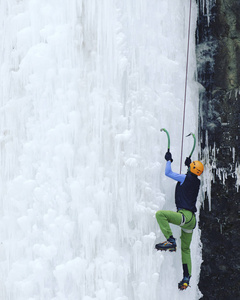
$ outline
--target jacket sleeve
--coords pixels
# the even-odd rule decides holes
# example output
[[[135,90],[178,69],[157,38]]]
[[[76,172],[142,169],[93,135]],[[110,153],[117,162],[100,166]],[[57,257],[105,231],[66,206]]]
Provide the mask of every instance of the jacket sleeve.
[[[183,174],[179,174],[172,171],[171,166],[171,162],[169,161],[167,161],[165,170],[165,174],[167,177],[171,177],[170,178],[179,182],[182,184],[184,181],[186,177],[187,176]]]

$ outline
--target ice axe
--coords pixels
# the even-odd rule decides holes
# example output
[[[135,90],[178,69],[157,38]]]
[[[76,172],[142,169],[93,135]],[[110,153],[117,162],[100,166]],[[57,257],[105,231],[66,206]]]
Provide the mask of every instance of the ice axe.
[[[194,134],[192,133],[190,133],[190,134],[185,137],[187,137],[191,135],[192,135],[194,140],[194,144],[191,152],[189,156],[190,159],[195,149],[196,143],[196,138]]]
[[[163,131],[167,134],[168,142],[168,151],[170,151],[170,137],[168,132],[165,128],[161,128],[160,131],[162,132]]]

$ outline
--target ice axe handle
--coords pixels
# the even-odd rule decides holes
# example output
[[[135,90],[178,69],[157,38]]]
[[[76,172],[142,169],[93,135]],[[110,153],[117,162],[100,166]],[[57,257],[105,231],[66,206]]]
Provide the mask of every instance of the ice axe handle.
[[[191,152],[189,156],[190,159],[195,149],[196,143],[196,139],[195,134],[191,133],[188,135],[187,136],[187,137],[191,135],[192,135],[194,140],[194,144]]]
[[[165,128],[161,128],[160,131],[164,131],[167,135],[168,141],[168,151],[170,151],[170,137],[168,132]]]

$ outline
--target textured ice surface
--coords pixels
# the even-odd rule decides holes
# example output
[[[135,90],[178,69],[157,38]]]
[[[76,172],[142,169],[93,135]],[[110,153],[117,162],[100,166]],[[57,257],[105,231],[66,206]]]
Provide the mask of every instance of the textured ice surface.
[[[154,244],[163,238],[155,219],[155,212],[160,209],[174,209],[174,182],[164,176],[164,155],[167,149],[167,140],[165,134],[160,132],[160,127],[168,128],[171,138],[171,151],[174,159],[173,170],[179,172],[179,166],[186,55],[188,15],[189,1],[145,0],[138,1],[76,0],[9,0],[0,2],[0,34],[1,40],[0,73],[1,79],[0,102],[0,157],[1,161],[0,176],[0,230],[1,234],[0,255],[0,298],[12,300],[54,299],[63,300],[126,300],[199,299],[197,284],[201,259],[198,228],[194,232],[192,248],[193,267],[192,288],[181,294],[177,289],[177,283],[182,279],[179,228],[173,228],[174,234],[178,239],[178,253],[162,253],[154,251]],[[194,79],[195,69],[195,57],[194,34],[197,8],[193,6],[189,76],[186,115],[186,134],[197,131],[198,109],[198,87]],[[184,157],[190,154],[193,142],[189,137],[184,144]]]

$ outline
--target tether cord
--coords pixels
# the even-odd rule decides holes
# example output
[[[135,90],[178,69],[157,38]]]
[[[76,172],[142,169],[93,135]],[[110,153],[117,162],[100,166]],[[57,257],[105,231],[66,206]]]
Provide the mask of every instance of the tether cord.
[[[188,34],[187,51],[186,71],[185,82],[184,100],[183,117],[182,135],[181,151],[180,164],[180,175],[181,173],[182,165],[183,147],[184,132],[185,122],[185,116],[186,104],[187,86],[188,72],[189,54],[190,37],[191,21],[191,4],[192,0],[190,0],[189,17]]]

